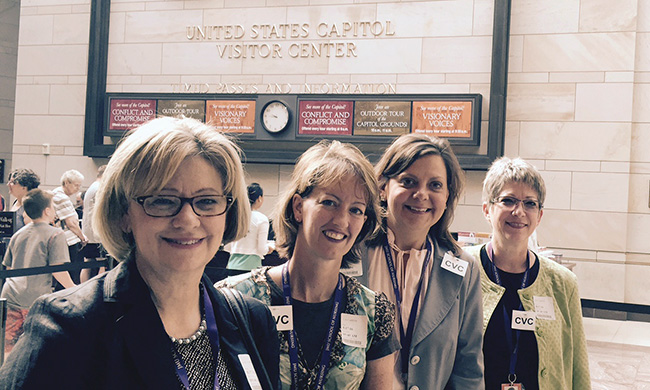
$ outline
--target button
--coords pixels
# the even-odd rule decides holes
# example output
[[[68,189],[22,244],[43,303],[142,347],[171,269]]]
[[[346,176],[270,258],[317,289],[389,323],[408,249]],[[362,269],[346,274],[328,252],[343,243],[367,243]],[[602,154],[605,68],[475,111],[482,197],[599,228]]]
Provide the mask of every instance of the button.
[[[410,360],[410,363],[413,365],[417,365],[420,361],[420,357],[416,355],[417,356],[413,356]]]
[[[419,390],[419,387],[417,386],[414,386],[410,387],[410,390]]]

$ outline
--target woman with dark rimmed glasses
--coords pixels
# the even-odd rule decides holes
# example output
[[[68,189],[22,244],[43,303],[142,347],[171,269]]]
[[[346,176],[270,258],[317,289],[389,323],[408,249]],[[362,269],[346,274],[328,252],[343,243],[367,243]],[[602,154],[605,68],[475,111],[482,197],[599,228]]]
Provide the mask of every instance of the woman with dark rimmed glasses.
[[[469,252],[482,263],[481,280],[484,308],[484,337],[485,377],[486,389],[510,388],[531,390],[538,389],[591,389],[579,294],[575,275],[562,266],[528,249],[528,240],[541,221],[546,191],[543,178],[534,166],[519,158],[513,159],[502,157],[494,162],[487,174],[483,186],[483,213],[492,228],[492,240],[486,245],[467,248]]]
[[[192,119],[158,118],[136,129],[120,144],[107,166],[99,192],[93,221],[104,246],[112,256],[122,261],[116,268],[75,288],[40,298],[33,305],[25,325],[25,333],[0,371],[0,388],[147,389],[276,389],[279,384],[279,349],[274,321],[268,309],[260,302],[246,298],[240,306],[244,315],[235,317],[223,293],[214,289],[211,282],[202,273],[222,243],[238,239],[246,233],[250,213],[238,147],[212,127]],[[237,318],[247,317],[253,335],[248,339],[241,333]]]

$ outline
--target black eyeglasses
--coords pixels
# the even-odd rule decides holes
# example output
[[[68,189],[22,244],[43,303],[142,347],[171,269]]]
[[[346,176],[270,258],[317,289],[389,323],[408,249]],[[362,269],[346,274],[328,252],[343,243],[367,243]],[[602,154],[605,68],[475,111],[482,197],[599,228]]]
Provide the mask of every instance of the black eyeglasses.
[[[517,207],[519,203],[522,203],[525,210],[531,212],[538,211],[543,207],[538,200],[530,199],[521,200],[513,197],[508,196],[504,196],[495,199],[494,202],[500,205],[506,209],[511,210]]]
[[[190,198],[167,195],[161,196],[149,195],[151,196],[143,196],[134,198],[135,201],[142,206],[146,214],[153,217],[171,217],[177,215],[180,211],[185,203],[189,203],[196,215],[206,217],[222,215],[226,212],[233,202],[233,197],[225,195],[207,195]]]

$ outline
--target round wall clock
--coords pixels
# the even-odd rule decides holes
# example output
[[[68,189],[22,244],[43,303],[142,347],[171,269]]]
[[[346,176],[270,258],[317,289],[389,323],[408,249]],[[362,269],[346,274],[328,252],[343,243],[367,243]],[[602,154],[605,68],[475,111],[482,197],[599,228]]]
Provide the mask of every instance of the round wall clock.
[[[289,111],[286,105],[279,101],[272,101],[265,106],[262,110],[261,117],[263,126],[268,132],[275,133],[282,131],[287,127],[289,120]]]

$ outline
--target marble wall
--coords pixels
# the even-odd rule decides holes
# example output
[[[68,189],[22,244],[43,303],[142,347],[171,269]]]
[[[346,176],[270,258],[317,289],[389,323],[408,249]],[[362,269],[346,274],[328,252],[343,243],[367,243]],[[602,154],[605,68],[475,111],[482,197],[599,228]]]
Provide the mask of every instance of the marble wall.
[[[541,244],[563,253],[565,259],[575,263],[583,298],[650,305],[650,290],[643,285],[650,277],[650,210],[648,206],[650,170],[650,4],[643,0],[513,0],[511,30],[505,154],[530,159],[543,173],[549,193],[538,235]],[[172,92],[172,83],[292,83],[394,83],[398,93],[482,93],[484,122],[488,117],[493,0],[419,1],[318,0],[232,0],[140,1],[112,0],[107,88],[109,92]],[[86,174],[85,186],[91,183],[97,166],[104,162],[82,156],[90,0],[22,0],[21,9],[12,165],[34,167],[44,178],[44,185],[54,187],[63,171],[74,167]],[[197,24],[260,24],[340,22],[348,20],[391,20],[395,35],[320,38],[312,33],[307,42],[354,42],[357,57],[267,58],[230,59],[220,53],[216,44],[239,43],[277,43],[285,47],[298,39],[287,38],[208,41],[187,41],[184,27]],[[481,215],[481,183],[484,172],[471,171],[467,173],[467,188],[452,228],[459,230],[486,231],[489,227]],[[291,165],[253,164],[246,166],[249,181],[259,181],[267,192],[263,212],[269,213],[291,172]],[[51,144],[50,155],[43,155],[42,143]]]
[[[18,47],[18,27],[20,11],[20,5],[18,0],[5,0],[0,3],[0,141],[0,158],[5,160],[5,169],[4,176],[0,177],[1,182],[6,183],[11,165],[12,159],[13,127],[14,117],[14,102],[16,79],[16,67]],[[6,185],[0,185],[0,193],[8,202],[9,198],[9,193]]]

